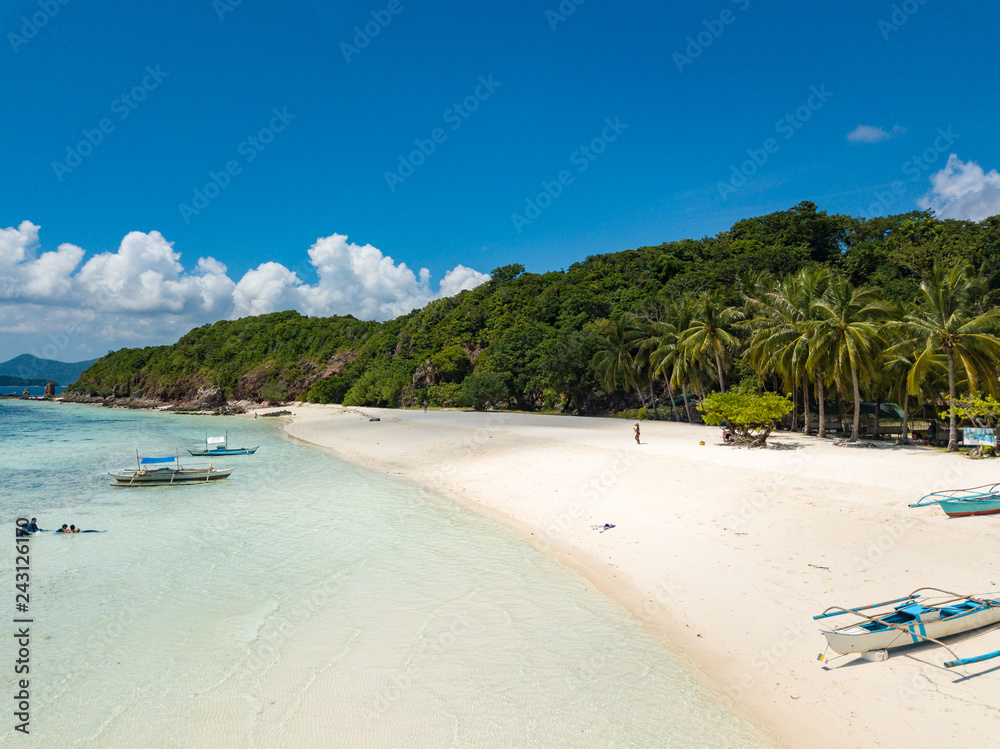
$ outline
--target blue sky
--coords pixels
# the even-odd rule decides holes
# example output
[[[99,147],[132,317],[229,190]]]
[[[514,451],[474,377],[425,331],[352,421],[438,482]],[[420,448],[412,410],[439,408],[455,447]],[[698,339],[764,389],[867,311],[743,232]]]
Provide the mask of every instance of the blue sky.
[[[25,352],[66,360],[89,358],[121,346],[170,342],[196,324],[277,309],[386,318],[476,283],[495,266],[518,262],[535,272],[565,268],[588,255],[718,233],[738,220],[811,200],[829,212],[879,216],[928,206],[942,214],[977,219],[1000,211],[996,34],[1000,7],[984,0],[847,1],[792,4],[745,0],[675,3],[544,0],[487,4],[414,0],[274,3],[257,0],[180,0],[158,4],[69,0],[8,0],[0,11],[0,95],[5,103],[0,139],[0,360]]]

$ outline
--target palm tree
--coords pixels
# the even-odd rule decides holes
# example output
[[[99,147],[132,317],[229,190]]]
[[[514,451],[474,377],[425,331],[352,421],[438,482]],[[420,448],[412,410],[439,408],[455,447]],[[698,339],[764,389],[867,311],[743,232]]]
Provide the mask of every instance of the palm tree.
[[[683,390],[684,404],[690,422],[691,410],[687,395],[687,381],[691,379],[688,364],[685,360],[686,353],[680,342],[682,333],[691,326],[691,305],[683,298],[666,304],[661,310],[660,319],[651,325],[651,336],[643,345],[647,348],[646,355],[652,368],[652,374],[662,377],[666,386],[674,421],[680,421],[674,394],[674,385],[680,385]]]
[[[980,379],[986,377],[990,389],[996,389],[996,379],[988,376],[995,373],[996,362],[1000,355],[1000,339],[996,334],[1000,321],[1000,310],[992,308],[982,312],[976,301],[986,296],[981,281],[971,274],[969,266],[964,264],[947,268],[936,263],[929,275],[921,284],[919,298],[896,326],[915,344],[917,355],[908,377],[908,390],[914,394],[933,365],[936,357],[943,354],[947,363],[949,403],[949,438],[948,451],[957,451],[956,384],[956,368],[960,366],[971,392],[975,392]]]
[[[778,374],[793,393],[797,390],[797,381],[802,381],[806,419],[806,433],[809,433],[808,422],[810,382],[815,374],[819,395],[820,421],[820,437],[825,433],[823,378],[819,365],[809,362],[810,354],[814,354],[817,341],[815,333],[816,305],[829,283],[830,273],[822,267],[803,268],[793,276],[787,277],[759,298],[749,300],[755,315],[749,323],[754,329],[747,350],[747,362],[760,374],[771,372]]]
[[[644,334],[634,315],[627,313],[621,315],[611,323],[601,349],[593,357],[591,363],[600,381],[610,394],[619,390],[634,387],[638,390],[638,365],[636,357],[637,350]]]
[[[662,320],[652,323],[650,329],[650,337],[643,344],[653,376],[663,376],[665,382],[668,396],[671,405],[673,420],[679,422],[679,417],[671,380],[674,367],[682,352],[679,343],[679,331],[672,313],[668,308],[667,319]]]
[[[724,305],[720,294],[703,292],[694,300],[694,312],[691,326],[683,331],[680,340],[681,346],[696,357],[713,356],[721,391],[726,393],[726,384],[723,363],[723,355],[737,347],[736,324],[741,318],[739,310]]]
[[[860,385],[871,378],[878,359],[878,350],[884,344],[877,321],[885,317],[887,313],[886,307],[880,302],[877,290],[870,288],[856,288],[844,278],[834,278],[830,282],[823,296],[815,305],[816,321],[812,326],[817,340],[807,366],[816,366],[822,356],[827,357],[833,381],[843,393],[850,387],[854,402],[854,414],[850,442],[857,442],[859,435],[861,398]]]

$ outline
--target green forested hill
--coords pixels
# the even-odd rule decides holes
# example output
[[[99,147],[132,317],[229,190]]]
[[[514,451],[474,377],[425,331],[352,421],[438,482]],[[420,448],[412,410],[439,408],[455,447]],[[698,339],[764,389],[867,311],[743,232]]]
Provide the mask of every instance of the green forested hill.
[[[654,323],[670,302],[711,290],[726,304],[737,305],[766,278],[780,278],[813,264],[831,269],[855,284],[874,285],[885,301],[912,299],[922,278],[936,262],[974,264],[993,290],[1000,287],[1000,217],[978,223],[937,219],[921,212],[867,220],[819,211],[809,202],[788,210],[740,222],[717,236],[588,257],[565,270],[533,275],[518,264],[495,269],[489,283],[383,323],[358,321],[352,317],[307,318],[290,311],[218,323],[193,330],[171,346],[125,349],[108,355],[87,370],[73,389],[86,395],[135,394],[178,401],[206,384],[223,388],[226,397],[277,400],[294,397],[359,405],[396,405],[430,400],[434,404],[477,403],[483,399],[524,409],[547,407],[581,411],[606,407],[609,395],[594,376],[590,360],[606,344],[610,321],[628,312]]]

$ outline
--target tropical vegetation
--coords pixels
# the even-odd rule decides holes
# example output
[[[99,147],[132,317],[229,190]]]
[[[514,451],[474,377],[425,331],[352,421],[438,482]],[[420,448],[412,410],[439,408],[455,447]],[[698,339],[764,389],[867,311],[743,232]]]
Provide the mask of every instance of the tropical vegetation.
[[[855,441],[861,436],[861,414],[873,404],[876,423],[885,403],[899,403],[905,427],[913,409],[930,407],[949,418],[950,449],[955,449],[961,414],[952,406],[971,397],[1000,396],[1000,315],[995,304],[1000,286],[1000,216],[977,223],[937,218],[925,211],[870,219],[828,214],[807,201],[784,211],[741,221],[719,235],[588,257],[565,270],[535,274],[516,264],[495,269],[488,283],[386,322],[360,321],[352,317],[308,318],[291,311],[216,323],[193,330],[171,346],[126,349],[109,354],[86,371],[74,388],[78,393],[180,399],[202,386],[221,388],[228,399],[292,398],[351,405],[412,406],[420,404],[555,411],[584,414],[616,412],[691,421],[700,417],[695,402],[731,391],[730,383],[753,383],[759,394],[774,393],[792,402],[788,426],[824,437],[830,408],[845,415],[843,427]]]

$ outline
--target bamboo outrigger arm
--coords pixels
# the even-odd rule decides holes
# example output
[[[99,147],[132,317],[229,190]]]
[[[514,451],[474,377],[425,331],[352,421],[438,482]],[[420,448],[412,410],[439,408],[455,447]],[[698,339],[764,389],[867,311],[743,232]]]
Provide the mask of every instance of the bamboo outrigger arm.
[[[910,629],[905,625],[895,624],[887,622],[882,619],[870,616],[866,614],[860,613],[856,610],[841,609],[840,613],[857,613],[857,615],[872,622],[877,623],[895,629],[908,636],[910,636],[931,642],[942,647],[954,657],[956,665],[960,660],[956,653],[945,644],[939,640],[919,633]]]
[[[931,587],[924,587],[916,590],[907,597],[875,604],[849,609],[834,606],[829,608],[820,615],[814,616],[814,620],[835,616],[847,613],[853,613],[865,619],[897,630],[909,636],[934,643],[945,649],[955,659],[947,662],[943,665],[948,668],[980,662],[1000,657],[1000,650],[974,657],[962,659],[949,647],[941,641],[919,633],[904,625],[890,623],[880,618],[870,616],[860,612],[870,609],[914,599],[919,598],[921,591],[932,591],[951,596],[956,600],[970,600],[989,607],[999,607],[1000,603],[971,596],[963,596],[950,591]],[[951,601],[946,601],[943,606]]]

